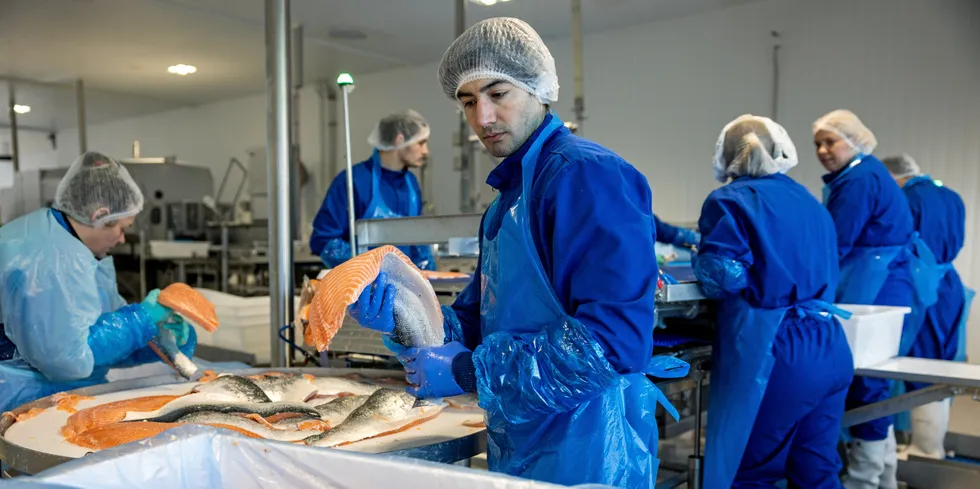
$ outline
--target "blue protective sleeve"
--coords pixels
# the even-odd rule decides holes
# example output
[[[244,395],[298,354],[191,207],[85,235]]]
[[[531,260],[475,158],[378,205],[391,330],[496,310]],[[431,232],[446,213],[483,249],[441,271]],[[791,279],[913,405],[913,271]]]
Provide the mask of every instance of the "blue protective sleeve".
[[[599,343],[609,363],[620,373],[639,373],[648,363],[653,351],[653,331],[655,323],[655,295],[658,272],[655,249],[651,191],[646,178],[630,165],[614,155],[571,151],[557,155],[567,161],[556,172],[544,195],[540,217],[531,215],[532,228],[538,232],[535,239],[544,266],[563,309],[581,323]]]
[[[131,304],[122,307],[113,312],[103,313],[89,330],[88,341],[96,367],[108,367],[117,365],[141,348],[145,347],[158,332],[158,328],[152,321],[145,308],[140,304]]]
[[[697,233],[688,229],[677,227],[660,220],[658,216],[654,215],[656,236],[656,241],[681,247],[688,246],[694,246],[698,245],[699,237]]]
[[[135,352],[128,358],[117,364],[112,367],[122,368],[156,362],[163,360],[148,346],[144,346]],[[198,337],[195,328],[191,327],[189,331],[188,339],[186,344],[178,349],[189,358],[193,358],[196,351]]]
[[[743,264],[735,260],[711,254],[700,254],[696,260],[694,270],[700,286],[705,295],[712,299],[722,299],[733,296],[748,286],[748,273]]]
[[[473,353],[472,359],[477,375],[477,386],[481,407],[502,416],[511,424],[527,423],[543,414],[567,412],[609,388],[620,376],[606,359],[603,351],[586,328],[573,320],[539,333],[517,335],[501,332],[488,335]]]
[[[736,294],[748,286],[748,270],[754,262],[753,254],[743,228],[739,221],[740,209],[736,199],[718,197],[724,192],[716,191],[708,197],[703,205],[699,226],[702,231],[702,237],[697,258],[694,262],[694,270],[703,291],[709,298],[720,299]]]

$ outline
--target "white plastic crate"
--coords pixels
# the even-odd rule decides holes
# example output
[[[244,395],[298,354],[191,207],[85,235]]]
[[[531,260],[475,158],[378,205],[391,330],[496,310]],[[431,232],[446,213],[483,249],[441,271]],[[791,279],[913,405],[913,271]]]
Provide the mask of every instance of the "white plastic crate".
[[[215,305],[220,327],[214,334],[199,333],[199,343],[254,354],[258,363],[266,363],[270,361],[271,353],[270,300],[269,296],[249,297],[241,297],[209,289],[197,289]],[[298,311],[299,297],[294,297],[294,306]]]
[[[211,246],[209,242],[150,240],[149,245],[150,255],[156,258],[207,258]]]
[[[862,368],[874,366],[898,355],[905,315],[911,313],[911,308],[907,307],[875,306],[865,305],[836,304],[840,308],[852,313],[851,319],[841,321],[849,345],[851,349],[855,368]]]

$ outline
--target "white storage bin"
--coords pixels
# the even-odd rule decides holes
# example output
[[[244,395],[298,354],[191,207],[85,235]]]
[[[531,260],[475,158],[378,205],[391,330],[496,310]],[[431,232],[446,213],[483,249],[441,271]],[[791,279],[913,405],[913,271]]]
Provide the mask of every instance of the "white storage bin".
[[[862,368],[874,366],[898,355],[905,315],[911,313],[911,307],[901,307],[838,304],[840,308],[852,313],[851,319],[846,320],[840,319],[849,345],[851,349],[855,368]]]
[[[174,241],[152,240],[149,243],[150,256],[157,258],[207,258],[211,246],[209,242],[185,241]]]

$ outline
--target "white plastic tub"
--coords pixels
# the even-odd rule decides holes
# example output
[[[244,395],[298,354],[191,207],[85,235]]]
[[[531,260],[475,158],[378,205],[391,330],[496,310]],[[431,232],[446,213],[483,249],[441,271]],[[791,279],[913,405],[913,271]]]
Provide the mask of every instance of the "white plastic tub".
[[[855,368],[862,368],[874,366],[898,355],[905,315],[911,313],[911,307],[902,307],[837,304],[840,308],[852,313],[851,319],[841,321],[849,345],[851,349]]]

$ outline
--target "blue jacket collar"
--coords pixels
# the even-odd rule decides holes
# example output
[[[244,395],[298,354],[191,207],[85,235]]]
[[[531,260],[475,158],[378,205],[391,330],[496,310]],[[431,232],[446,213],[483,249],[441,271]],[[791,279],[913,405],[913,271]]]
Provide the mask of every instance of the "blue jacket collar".
[[[519,181],[522,173],[522,160],[529,148],[539,136],[544,127],[548,125],[555,116],[549,111],[541,124],[522,146],[518,151],[507,157],[489,173],[486,183],[492,187],[499,190],[504,187],[507,183]]]

